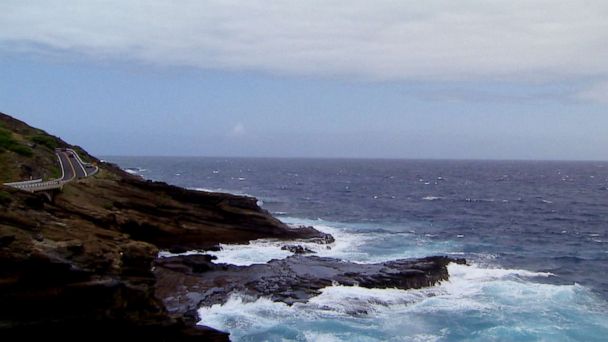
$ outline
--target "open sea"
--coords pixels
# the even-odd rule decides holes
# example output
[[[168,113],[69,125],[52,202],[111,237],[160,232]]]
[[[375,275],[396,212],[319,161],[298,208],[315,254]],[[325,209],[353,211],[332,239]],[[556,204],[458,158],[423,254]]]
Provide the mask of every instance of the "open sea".
[[[420,290],[366,289],[355,287],[332,286],[306,304],[287,305],[262,298],[254,301],[235,295],[227,304],[200,308],[202,324],[230,332],[233,340],[246,341],[608,341],[608,162],[464,161],[305,159],[188,158],[176,157],[106,157],[105,159],[146,178],[198,190],[226,192],[256,196],[263,207],[287,223],[310,225],[334,235],[336,241],[329,250],[322,246],[311,246],[321,255],[362,263],[367,263],[440,254],[466,258],[472,266],[449,265],[450,280],[435,287]],[[218,262],[246,265],[287,257],[291,253],[280,249],[281,244],[270,241],[257,241],[247,246],[225,246],[217,253]]]

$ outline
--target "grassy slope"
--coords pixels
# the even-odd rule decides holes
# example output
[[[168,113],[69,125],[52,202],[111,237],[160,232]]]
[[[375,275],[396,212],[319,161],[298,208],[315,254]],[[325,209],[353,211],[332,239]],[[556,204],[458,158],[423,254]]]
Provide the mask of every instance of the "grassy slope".
[[[42,130],[34,128],[8,115],[0,113],[0,183],[26,180],[31,178],[35,179],[39,178],[50,179],[60,177],[60,171],[57,159],[53,150],[58,147],[71,147],[80,152],[80,148],[68,144],[59,138],[49,134]],[[94,160],[87,154],[85,153],[80,156],[86,160]]]

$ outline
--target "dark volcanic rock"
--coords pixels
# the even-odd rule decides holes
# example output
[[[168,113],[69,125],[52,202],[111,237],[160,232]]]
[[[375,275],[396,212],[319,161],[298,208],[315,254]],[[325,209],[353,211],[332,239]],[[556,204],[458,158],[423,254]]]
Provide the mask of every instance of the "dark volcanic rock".
[[[284,250],[289,251],[295,254],[312,254],[316,253],[312,250],[303,246],[299,245],[286,245],[281,247],[281,250]]]
[[[247,243],[251,240],[261,238],[331,241],[331,237],[310,228],[290,228],[256,205],[256,200],[248,197],[190,191],[161,183],[147,182],[131,178],[122,178],[120,172],[103,167],[97,176],[66,184],[61,192],[55,193],[52,203],[42,196],[4,187],[0,189],[10,200],[0,202],[0,336],[72,338],[94,333],[95,337],[135,336],[152,341],[210,340],[228,340],[228,334],[195,325],[196,313],[181,312],[177,316],[167,311],[162,300],[156,298],[157,280],[151,268],[159,250],[185,251],[193,249],[216,249],[219,243]],[[211,258],[207,257],[204,263],[194,261],[166,267],[177,273],[181,271],[197,274],[208,272]]]
[[[319,294],[322,288],[335,284],[350,286],[359,286],[367,288],[390,288],[407,289],[427,287],[448,279],[447,264],[451,262],[465,263],[465,259],[454,259],[440,256],[417,259],[400,260],[374,264],[356,264],[335,259],[310,256],[295,255],[282,260],[273,260],[266,264],[259,264],[248,266],[238,266],[222,264],[213,264],[207,256],[182,256],[157,260],[155,271],[158,280],[157,296],[163,299],[168,310],[174,313],[182,313],[194,310],[200,306],[207,306],[225,302],[231,294],[236,292],[255,297],[267,297],[290,304],[306,301],[310,298]],[[201,275],[200,270],[206,270]]]
[[[309,227],[291,228],[258,206],[255,198],[228,194],[191,191],[163,183],[146,181],[122,171],[115,166],[101,162],[74,145],[85,159],[98,163],[100,170],[95,176],[70,182],[47,197],[0,186],[0,336],[3,341],[38,339],[80,340],[122,338],[150,341],[227,341],[229,334],[196,325],[198,304],[207,305],[224,302],[230,293],[238,291],[255,296],[266,296],[289,303],[307,300],[332,283],[370,287],[416,288],[431,285],[448,277],[446,264],[454,260],[442,257],[397,261],[371,265],[359,265],[326,258],[297,256],[263,265],[244,267],[214,264],[210,256],[175,257],[157,260],[159,250],[182,252],[194,249],[214,250],[221,244],[244,244],[260,238],[288,241],[304,240],[324,244],[334,242],[333,237]],[[7,178],[51,175],[57,166],[53,150],[40,146],[31,148],[35,156],[26,158],[9,151],[0,154],[0,175]],[[0,124],[25,141],[28,136],[46,134],[0,112]],[[45,135],[59,146],[70,146],[58,138]],[[308,251],[294,246],[294,253]]]

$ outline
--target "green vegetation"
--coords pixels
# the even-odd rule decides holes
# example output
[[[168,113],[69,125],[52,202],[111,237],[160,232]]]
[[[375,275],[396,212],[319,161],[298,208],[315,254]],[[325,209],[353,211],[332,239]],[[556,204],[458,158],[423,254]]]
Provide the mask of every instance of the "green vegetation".
[[[111,210],[115,207],[114,206],[112,202],[106,202],[102,204],[102,207],[107,210]]]
[[[73,150],[77,152],[78,156],[79,155],[83,162],[88,163],[90,163],[91,162],[87,156],[89,155],[83,150],[83,149],[78,146],[74,146],[73,149]]]
[[[9,150],[13,145],[17,143],[17,141],[13,139],[12,134],[10,131],[0,127],[0,148]]]
[[[21,144],[13,138],[12,132],[3,128],[0,128],[0,151],[7,150],[11,151],[23,156],[29,157],[33,156],[33,151],[28,146]]]
[[[50,166],[51,165],[47,166],[45,172],[42,173],[42,177],[43,181],[55,180],[61,177],[61,170],[58,165],[54,165]]]
[[[10,150],[20,155],[27,157],[31,157],[33,156],[33,152],[32,149],[27,146],[18,144],[20,145],[17,145],[15,146]]]
[[[11,198],[11,194],[5,191],[0,191],[0,205],[5,205],[5,206],[11,203],[12,199]]]
[[[55,138],[48,135],[42,134],[38,134],[31,137],[30,140],[35,143],[41,145],[45,146],[52,150],[55,150],[59,145],[58,141]]]

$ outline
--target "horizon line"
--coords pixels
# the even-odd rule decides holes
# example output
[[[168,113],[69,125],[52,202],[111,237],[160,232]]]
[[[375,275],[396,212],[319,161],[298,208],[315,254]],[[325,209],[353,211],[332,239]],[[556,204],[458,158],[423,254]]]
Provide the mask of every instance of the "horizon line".
[[[550,159],[516,158],[440,158],[426,157],[422,158],[406,157],[334,157],[312,156],[294,156],[290,157],[282,156],[226,156],[194,155],[159,155],[111,154],[100,154],[99,157],[104,157],[149,158],[213,158],[217,159],[221,158],[228,159],[265,159],[288,160],[367,160],[390,161],[476,161],[525,162],[593,162],[608,163],[608,160],[590,159]]]

